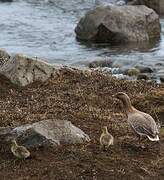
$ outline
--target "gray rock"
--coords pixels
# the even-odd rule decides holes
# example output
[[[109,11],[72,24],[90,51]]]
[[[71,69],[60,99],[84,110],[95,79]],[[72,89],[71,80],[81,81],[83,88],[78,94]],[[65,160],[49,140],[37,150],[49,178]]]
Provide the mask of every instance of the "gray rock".
[[[134,68],[136,68],[142,73],[153,73],[154,71],[151,67],[143,66],[137,66]]]
[[[10,137],[9,139],[15,138],[22,144],[23,144],[28,147],[35,147],[47,145],[49,146],[51,145],[70,144],[81,144],[87,142],[91,141],[90,140],[89,136],[86,134],[81,130],[73,125],[70,121],[56,120],[49,119],[31,124],[24,125],[16,128],[10,131],[11,132],[9,133],[7,132],[8,137],[10,133]]]
[[[119,73],[123,74],[124,75],[128,75],[128,72],[129,68],[125,66],[123,66],[119,68]]]
[[[164,75],[160,77],[160,81],[163,83],[164,83]]]
[[[138,0],[129,0],[127,4],[130,5],[141,5],[140,1]]]
[[[149,7],[150,8],[154,9],[157,13],[162,14],[164,13],[164,1],[162,0],[128,0],[128,3],[126,4],[131,5],[145,5]]]
[[[160,27],[159,16],[151,9],[145,6],[110,6],[102,7],[97,7],[97,8],[86,13],[86,15],[80,20],[75,29],[77,39],[85,41],[107,42],[114,43],[127,42],[131,42],[148,41],[155,38],[158,39],[160,36]]]
[[[97,60],[90,62],[88,66],[90,67],[88,68],[92,68],[103,67],[111,67],[113,62],[112,61],[111,59],[105,59],[101,60]]]
[[[149,74],[142,73],[137,76],[137,80],[149,80],[151,78],[147,75]]]
[[[156,75],[159,77],[161,82],[163,83],[164,81],[164,69],[162,69],[158,71]]]
[[[0,0],[0,2],[13,2],[13,0]]]
[[[36,81],[44,81],[46,80],[53,75],[55,75],[55,74],[60,67],[61,66],[53,66],[47,63],[40,60],[33,59],[23,55],[20,55],[18,54],[4,64],[0,69],[0,74],[2,74],[8,78],[11,82],[20,86],[25,86]]]
[[[0,50],[0,67],[4,65],[8,60],[9,62],[10,56],[5,50],[1,49]]]

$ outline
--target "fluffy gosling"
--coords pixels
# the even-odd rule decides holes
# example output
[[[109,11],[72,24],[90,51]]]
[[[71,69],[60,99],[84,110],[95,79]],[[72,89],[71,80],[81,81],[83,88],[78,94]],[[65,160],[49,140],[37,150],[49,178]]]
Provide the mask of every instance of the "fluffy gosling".
[[[30,153],[27,149],[27,148],[23,146],[19,146],[14,138],[13,140],[11,140],[12,145],[11,146],[11,151],[13,154],[15,156],[20,159],[25,159],[29,157],[30,157]]]
[[[100,137],[100,148],[104,150],[106,150],[110,147],[109,146],[114,144],[114,139],[112,135],[108,132],[107,126],[104,126],[102,129],[102,133]]]

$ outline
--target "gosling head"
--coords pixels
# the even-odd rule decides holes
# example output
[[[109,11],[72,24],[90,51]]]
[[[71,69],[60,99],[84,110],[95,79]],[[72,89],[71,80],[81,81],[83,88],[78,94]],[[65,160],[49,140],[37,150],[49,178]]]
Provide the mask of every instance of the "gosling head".
[[[17,143],[15,139],[11,139],[11,144],[13,145],[17,145]]]
[[[102,132],[104,133],[108,133],[108,129],[107,126],[103,126],[105,127],[102,127]]]

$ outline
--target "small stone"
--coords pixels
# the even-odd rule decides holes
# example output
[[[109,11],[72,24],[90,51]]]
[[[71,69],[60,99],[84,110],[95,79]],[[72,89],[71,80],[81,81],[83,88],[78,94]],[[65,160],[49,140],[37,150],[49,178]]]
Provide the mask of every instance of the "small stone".
[[[127,3],[129,5],[140,5],[140,4],[139,0],[132,0]]]
[[[96,60],[92,62],[90,62],[88,66],[90,67],[88,68],[92,68],[103,67],[111,67],[112,65],[112,60],[110,59],[106,59],[104,60]]]
[[[160,79],[161,82],[164,83],[164,76],[161,76]]]
[[[13,0],[0,0],[0,2],[13,2]]]
[[[140,72],[141,73],[153,73],[154,72],[152,68],[151,67],[143,66],[137,66],[134,68],[137,68]]]
[[[137,76],[137,80],[149,80],[151,78],[146,74],[141,73],[142,74],[140,74]]]

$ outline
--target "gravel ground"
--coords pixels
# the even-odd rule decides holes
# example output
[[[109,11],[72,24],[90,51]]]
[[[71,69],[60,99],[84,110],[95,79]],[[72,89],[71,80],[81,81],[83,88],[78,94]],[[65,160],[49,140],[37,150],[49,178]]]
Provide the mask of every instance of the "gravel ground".
[[[135,82],[121,81],[111,77],[97,72],[89,73],[78,70],[73,71],[66,69],[62,69],[58,76],[50,78],[47,82],[43,83],[38,82],[22,88],[15,86],[2,76],[0,78],[0,126],[8,126],[15,127],[23,124],[36,122],[42,120],[50,118],[64,120],[68,120],[80,128],[90,136],[92,140],[89,144],[81,145],[74,145],[70,146],[62,145],[58,147],[41,147],[37,149],[30,149],[32,157],[24,161],[15,159],[5,144],[0,143],[0,179],[13,179],[22,180],[26,179],[35,180],[49,179],[56,180],[91,180],[134,179],[152,179],[164,179],[164,131],[162,128],[160,133],[161,139],[161,143],[143,142],[144,148],[139,147],[134,135],[126,122],[126,116],[124,115],[121,103],[110,96],[120,91],[126,92],[131,97],[133,105],[140,110],[150,113],[159,124],[164,124],[164,86],[151,83],[147,83],[142,81]],[[99,149],[99,137],[101,133],[101,126],[107,125],[110,133],[115,137],[115,145],[105,152]]]

